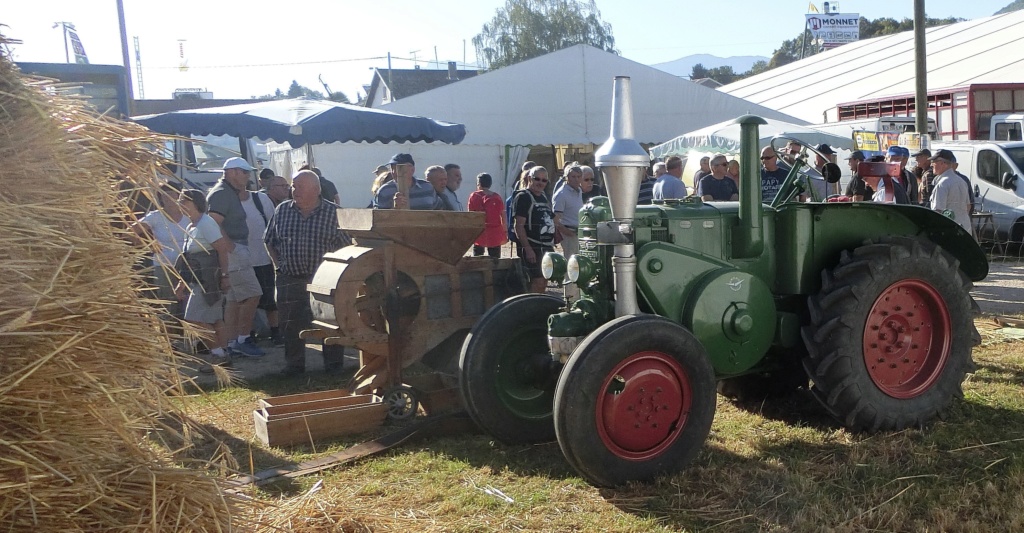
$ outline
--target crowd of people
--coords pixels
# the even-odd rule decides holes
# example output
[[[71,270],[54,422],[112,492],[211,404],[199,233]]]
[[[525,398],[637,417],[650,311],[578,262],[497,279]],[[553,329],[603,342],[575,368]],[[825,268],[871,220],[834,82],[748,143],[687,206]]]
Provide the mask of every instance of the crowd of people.
[[[305,341],[299,338],[300,331],[309,327],[313,318],[306,288],[325,254],[352,242],[337,224],[337,189],[315,169],[303,168],[290,182],[266,169],[259,176],[260,190],[249,189],[253,166],[237,156],[224,162],[221,177],[208,193],[195,189],[184,189],[169,183],[158,192],[158,205],[132,226],[134,236],[151,236],[160,247],[153,257],[153,278],[157,296],[168,302],[167,315],[201,326],[203,351],[209,351],[210,366],[231,366],[233,357],[260,357],[266,354],[255,337],[254,318],[258,308],[265,311],[269,333],[264,341],[276,346],[284,346],[286,366],[281,370],[286,376],[305,372]],[[323,346],[324,368],[329,374],[343,370],[343,346]]]
[[[225,161],[222,177],[208,193],[167,184],[157,193],[157,205],[132,227],[137,237],[151,236],[159,245],[152,258],[156,297],[168,302],[167,314],[202,326],[213,333],[203,340],[213,365],[230,366],[232,356],[257,357],[264,355],[258,340],[285,347],[285,376],[305,372],[305,342],[298,333],[313,321],[306,287],[325,254],[352,242],[337,224],[338,190],[318,169],[305,166],[289,181],[266,168],[259,174],[259,190],[249,190],[253,168],[240,157]],[[578,252],[578,212],[592,197],[605,194],[595,180],[594,168],[574,162],[567,163],[557,178],[531,160],[524,163],[512,194],[505,199],[491,189],[495,182],[488,172],[476,175],[476,187],[463,202],[457,194],[463,180],[459,164],[427,166],[423,179],[415,178],[415,162],[410,154],[398,153],[374,171],[371,208],[465,211],[484,212],[485,228],[473,244],[472,254],[500,258],[502,246],[511,240],[529,278],[529,292],[545,292],[548,284],[541,274],[541,258],[558,247],[567,257]],[[949,150],[911,152],[900,146],[890,146],[885,155],[867,159],[862,151],[854,151],[846,160],[853,175],[841,200],[924,205],[949,217],[969,231],[973,206],[968,177],[956,172],[956,159]],[[701,158],[692,192],[682,180],[684,160],[676,155],[655,164],[639,186],[638,205],[697,196],[705,201],[736,201],[739,193],[739,162],[720,153]],[[762,203],[773,202],[802,147],[791,142],[780,155],[769,145],[760,152]],[[338,372],[343,367],[343,347],[324,346],[325,371]],[[820,172],[837,157],[827,144],[817,146],[814,167]],[[864,162],[898,163],[900,170],[894,177],[882,172],[862,172]],[[257,308],[265,312],[269,335],[257,340],[253,323]],[[824,180],[812,180],[804,189],[814,189],[815,199],[824,200],[830,193]],[[566,286],[566,297],[573,300],[579,297],[576,287]],[[175,284],[174,269],[185,279]],[[916,162],[913,169],[906,168],[911,157]]]

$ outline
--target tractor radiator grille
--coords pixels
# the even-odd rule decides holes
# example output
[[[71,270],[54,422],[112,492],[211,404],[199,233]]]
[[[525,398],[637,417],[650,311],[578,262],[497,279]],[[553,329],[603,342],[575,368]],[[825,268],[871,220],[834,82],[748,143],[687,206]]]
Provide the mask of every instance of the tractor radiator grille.
[[[668,228],[660,227],[656,227],[651,229],[651,241],[670,242]]]

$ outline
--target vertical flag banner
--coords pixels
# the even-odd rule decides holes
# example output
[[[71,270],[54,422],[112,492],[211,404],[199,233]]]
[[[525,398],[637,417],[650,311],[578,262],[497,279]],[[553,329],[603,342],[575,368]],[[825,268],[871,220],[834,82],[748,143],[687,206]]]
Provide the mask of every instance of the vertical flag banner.
[[[89,62],[83,45],[74,27],[69,24],[66,28],[67,34],[70,41],[74,56],[75,63],[82,64],[89,64]]]

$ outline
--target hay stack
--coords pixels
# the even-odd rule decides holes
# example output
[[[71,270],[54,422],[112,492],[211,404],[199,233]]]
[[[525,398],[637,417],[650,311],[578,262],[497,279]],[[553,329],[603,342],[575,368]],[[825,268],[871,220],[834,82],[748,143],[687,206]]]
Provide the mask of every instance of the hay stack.
[[[173,430],[156,422],[175,413],[166,400],[166,389],[176,381],[178,360],[172,355],[166,332],[151,304],[141,297],[142,277],[132,267],[144,252],[124,242],[117,221],[129,214],[116,174],[133,177],[130,182],[144,185],[157,163],[140,142],[155,139],[144,128],[98,117],[86,111],[82,102],[46,94],[45,83],[20,77],[7,57],[0,60],[0,529],[15,531],[229,531],[238,508],[222,494],[217,480],[201,471],[178,468],[167,450],[153,444],[153,437]]]

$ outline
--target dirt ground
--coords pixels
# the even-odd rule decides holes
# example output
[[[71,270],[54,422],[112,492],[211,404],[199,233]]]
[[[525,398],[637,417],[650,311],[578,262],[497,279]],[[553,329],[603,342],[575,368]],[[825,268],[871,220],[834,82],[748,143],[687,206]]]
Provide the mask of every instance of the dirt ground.
[[[989,273],[986,279],[975,283],[972,293],[984,314],[1013,315],[1024,314],[1024,263],[1015,259],[1011,261],[997,260],[991,260]]]

